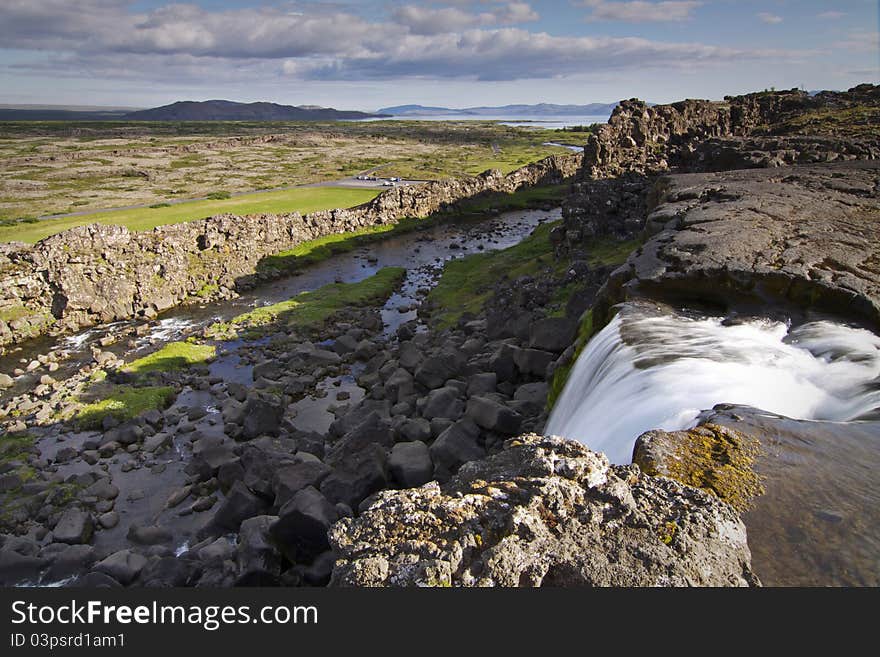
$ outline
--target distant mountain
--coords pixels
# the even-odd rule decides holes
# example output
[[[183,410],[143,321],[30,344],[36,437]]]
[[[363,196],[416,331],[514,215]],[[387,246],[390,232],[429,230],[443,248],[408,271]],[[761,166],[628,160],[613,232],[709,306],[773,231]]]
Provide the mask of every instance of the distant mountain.
[[[530,105],[522,104],[516,104],[492,107],[484,106],[455,109],[443,107],[431,107],[419,105],[403,105],[378,109],[379,114],[388,114],[394,116],[430,116],[443,115],[466,116],[514,116],[518,117],[531,116],[609,116],[618,103],[592,103],[584,105],[564,105],[544,103]]]
[[[300,121],[345,120],[376,118],[383,115],[354,111],[344,111],[314,106],[291,106],[265,102],[241,103],[223,100],[212,100],[208,101],[181,101],[161,107],[133,112],[124,115],[121,120],[140,121]]]

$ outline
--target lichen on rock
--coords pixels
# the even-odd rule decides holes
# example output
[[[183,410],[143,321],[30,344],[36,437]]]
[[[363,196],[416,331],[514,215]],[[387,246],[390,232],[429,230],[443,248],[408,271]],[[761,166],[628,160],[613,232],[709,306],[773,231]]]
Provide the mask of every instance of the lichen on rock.
[[[748,509],[753,498],[764,493],[759,475],[755,472],[753,465],[761,445],[756,439],[733,429],[713,424],[704,424],[689,430],[672,432],[653,430],[641,435],[636,441],[632,459],[646,474],[669,477],[687,485],[699,488],[715,495],[740,511]]]
[[[484,460],[467,463],[443,488],[435,481],[414,489],[380,492],[357,519],[344,518],[331,529],[330,539],[338,557],[330,584],[340,586],[599,586],[760,585],[750,566],[745,527],[733,508],[712,495],[667,478],[651,477],[634,466],[611,466],[605,457],[574,441],[531,434],[508,440],[500,452]]]

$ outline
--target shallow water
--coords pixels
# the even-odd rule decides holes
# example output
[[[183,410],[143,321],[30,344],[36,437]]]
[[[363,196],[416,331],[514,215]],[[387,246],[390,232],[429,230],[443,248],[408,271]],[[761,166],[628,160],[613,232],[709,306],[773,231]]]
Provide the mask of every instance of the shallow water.
[[[272,281],[244,293],[235,299],[202,305],[180,306],[165,313],[152,325],[148,334],[133,340],[133,348],[125,338],[113,345],[100,348],[130,360],[166,342],[182,339],[197,332],[216,321],[226,321],[257,306],[273,304],[333,282],[358,282],[389,266],[406,267],[407,276],[400,290],[391,297],[382,310],[386,337],[392,335],[400,325],[415,318],[421,294],[433,285],[447,260],[479,252],[507,248],[518,243],[532,232],[539,223],[560,219],[560,209],[512,211],[485,220],[443,224],[381,240],[351,252],[339,254],[308,267],[298,274]],[[45,337],[25,343],[0,358],[0,372],[10,373],[40,355],[55,350],[70,354],[53,377],[60,380],[91,360],[91,349],[104,336],[113,331],[135,326],[138,322],[131,321],[90,328],[75,334],[57,338]],[[30,388],[44,371],[40,370],[35,376],[21,376],[14,387],[0,394],[0,400]]]

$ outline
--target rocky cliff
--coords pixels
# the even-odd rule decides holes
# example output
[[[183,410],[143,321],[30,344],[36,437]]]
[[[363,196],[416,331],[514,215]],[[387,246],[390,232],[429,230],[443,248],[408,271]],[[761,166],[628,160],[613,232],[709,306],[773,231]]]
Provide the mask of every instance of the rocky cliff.
[[[13,243],[0,246],[0,347],[44,333],[72,330],[85,326],[158,313],[203,290],[216,290],[223,294],[235,289],[238,280],[255,272],[260,259],[319,237],[397,221],[407,217],[426,217],[439,211],[453,209],[457,202],[489,192],[512,192],[523,186],[559,183],[574,176],[580,165],[581,154],[550,157],[505,175],[493,169],[475,177],[440,181],[391,189],[361,207],[297,214],[236,216],[221,215],[187,223],[160,227],[148,232],[134,233],[120,226],[88,225],[54,235],[32,246]]]
[[[751,569],[744,525],[732,508],[711,495],[666,478],[645,476],[634,466],[609,466],[606,458],[573,441],[528,435],[509,440],[497,455],[463,464],[456,477],[442,487],[435,482],[415,489],[381,492],[357,519],[343,519],[330,530],[330,541],[338,556],[330,585],[372,586],[752,586],[760,584]]]
[[[564,208],[565,225],[558,238],[573,248],[596,235],[606,234],[629,237],[641,233],[643,218],[657,200],[654,185],[659,175],[676,172],[712,172],[858,160],[880,159],[880,86],[864,84],[844,92],[824,92],[813,96],[797,90],[757,93],[727,98],[723,101],[691,100],[651,107],[637,99],[622,101],[606,124],[588,138],[580,178]]]

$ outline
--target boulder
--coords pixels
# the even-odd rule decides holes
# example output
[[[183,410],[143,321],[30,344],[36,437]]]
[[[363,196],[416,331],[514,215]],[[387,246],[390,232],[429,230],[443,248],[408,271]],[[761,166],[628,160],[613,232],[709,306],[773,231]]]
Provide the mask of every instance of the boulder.
[[[85,544],[90,542],[94,531],[94,525],[92,517],[89,513],[76,509],[67,509],[61,517],[53,530],[53,534],[56,541],[60,543],[75,544]]]
[[[466,418],[453,424],[440,434],[430,447],[430,454],[435,466],[435,472],[438,477],[446,478],[457,470],[462,464],[485,456],[485,449],[477,442],[480,434],[479,428],[470,418]]]
[[[524,349],[518,348],[513,350],[513,358],[517,368],[522,374],[543,378],[546,374],[547,368],[555,359],[555,355],[549,352],[530,348]]]
[[[274,507],[280,508],[299,491],[309,486],[317,488],[323,480],[332,471],[329,466],[318,460],[309,460],[304,462],[289,464],[281,467],[273,474],[272,486],[275,497]]]
[[[242,425],[244,438],[251,439],[263,435],[277,435],[284,412],[284,407],[280,398],[273,394],[262,392],[253,392],[248,397],[244,405],[243,412],[244,419]]]
[[[223,502],[214,515],[211,525],[218,530],[237,531],[243,520],[262,514],[268,505],[264,501],[255,495],[240,481],[236,481],[233,485]]]
[[[351,509],[356,509],[361,502],[373,493],[384,488],[387,483],[385,452],[380,446],[373,444],[359,452],[345,456],[335,467],[334,471],[323,480],[319,490],[333,503],[341,502],[348,505]]]
[[[429,449],[425,443],[420,441],[401,442],[394,445],[388,460],[388,469],[394,480],[402,487],[406,488],[420,486],[432,479],[434,468]]]
[[[467,416],[482,428],[502,434],[513,435],[519,431],[522,423],[522,416],[518,413],[498,402],[486,397],[473,397],[468,401]]]
[[[429,421],[423,418],[409,419],[402,423],[398,429],[399,435],[408,441],[418,441],[427,442],[432,438],[431,425]]]
[[[455,377],[464,365],[464,359],[462,355],[456,352],[445,352],[441,354],[426,358],[417,369],[415,373],[415,380],[430,390],[440,388],[447,380]]]
[[[133,525],[129,527],[127,535],[128,540],[135,544],[147,546],[158,545],[171,542],[173,538],[172,532],[166,528],[158,526],[137,526]]]
[[[327,533],[330,527],[338,518],[334,505],[319,491],[310,486],[296,493],[279,512],[278,519],[271,527],[270,532],[275,541],[292,561],[308,560],[329,548]]]
[[[466,392],[468,396],[491,394],[496,392],[498,380],[498,376],[494,371],[475,374],[469,379]]]
[[[531,324],[529,334],[529,347],[536,349],[560,353],[573,343],[576,336],[578,326],[577,322],[566,317],[548,317],[536,321]]]
[[[606,458],[571,440],[528,435],[508,440],[501,452],[484,460],[467,463],[443,488],[434,481],[419,488],[381,492],[357,519],[343,518],[333,526],[328,537],[337,557],[330,586],[492,586],[515,587],[542,586],[754,586],[760,584],[752,569],[744,524],[732,507],[704,492],[669,479],[647,476],[635,466],[610,466]]]
[[[276,583],[281,572],[281,557],[272,540],[270,529],[280,519],[276,516],[268,516],[264,515],[250,518],[241,523],[236,551],[236,559],[240,574],[237,584],[245,586],[264,585]]]
[[[107,575],[123,585],[127,585],[133,582],[138,576],[147,562],[147,558],[140,554],[127,549],[115,552],[93,566],[95,571]]]
[[[423,417],[429,420],[436,418],[444,418],[452,420],[456,420],[461,417],[464,410],[464,403],[459,397],[459,391],[453,387],[442,387],[431,391],[427,397],[422,412]]]

